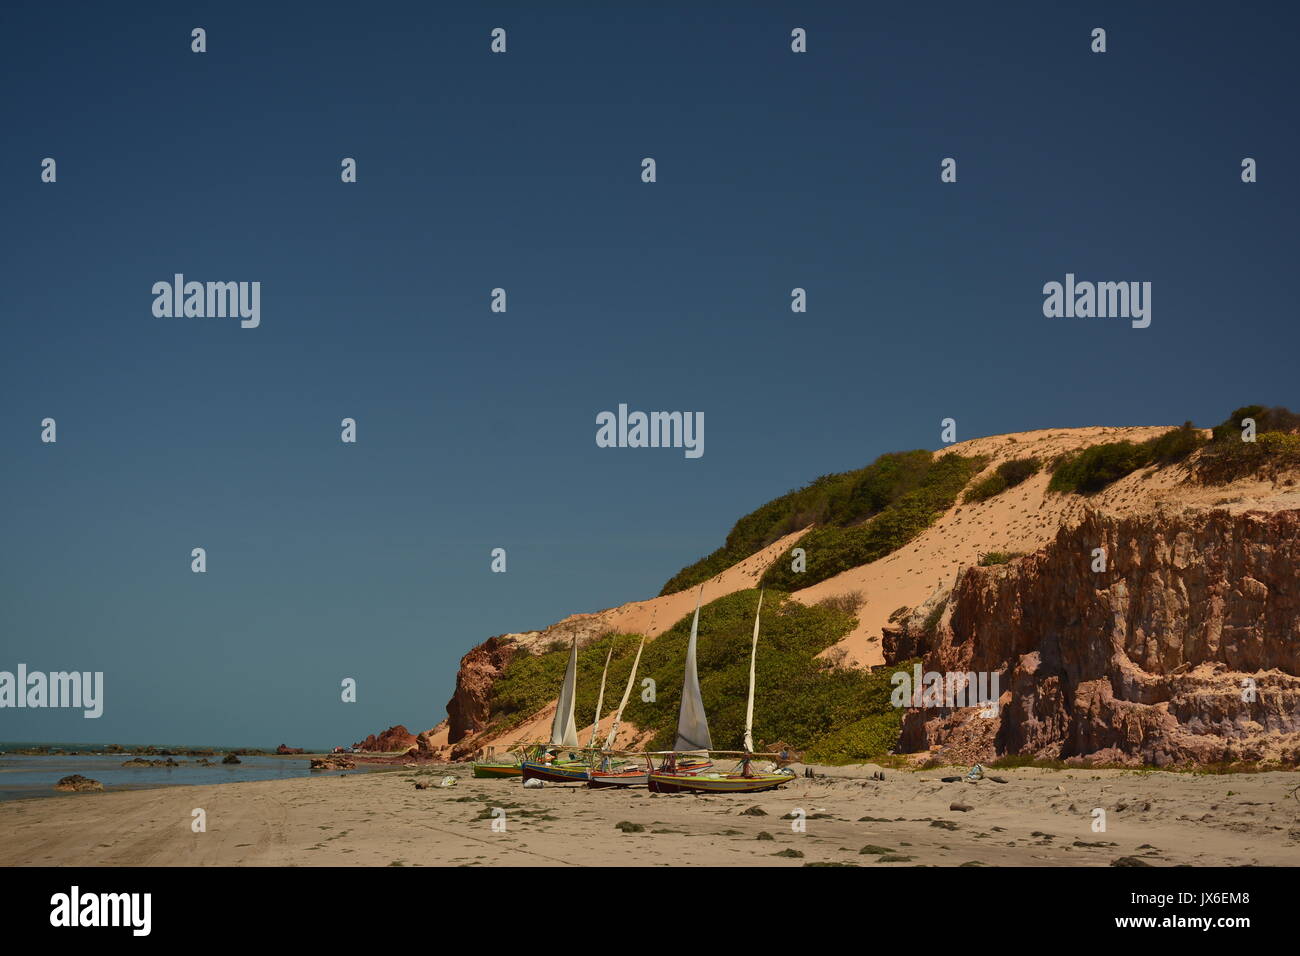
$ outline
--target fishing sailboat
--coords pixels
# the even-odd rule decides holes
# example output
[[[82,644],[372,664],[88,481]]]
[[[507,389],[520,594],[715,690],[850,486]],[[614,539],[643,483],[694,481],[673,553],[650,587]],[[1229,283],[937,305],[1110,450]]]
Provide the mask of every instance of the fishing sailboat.
[[[614,715],[610,730],[605,742],[604,749],[605,753],[599,761],[599,766],[593,768],[589,775],[588,786],[592,788],[645,785],[646,772],[633,769],[617,769],[612,766],[608,754],[613,749],[623,712],[632,691],[645,641],[643,637],[638,648],[623,695]]]
[[[605,741],[602,755],[597,766],[593,767],[589,775],[588,787],[595,788],[647,786],[650,767],[640,768],[625,766],[619,767],[611,764],[614,747],[622,716],[635,683],[636,676],[645,641],[643,637],[637,651],[623,696],[614,715],[610,730]],[[684,763],[681,767],[682,772],[706,769],[712,765],[707,760],[694,763]],[[698,602],[696,615],[694,628],[698,626]],[[595,738],[593,733],[593,746]]]
[[[760,592],[752,639],[743,751],[714,751],[699,686],[696,658],[698,605],[686,656],[684,680],[676,739],[673,750],[667,754],[663,767],[648,773],[648,788],[655,793],[697,792],[710,793],[745,793],[773,789],[795,780],[793,772],[784,769],[770,772],[754,770],[753,761],[756,757],[777,755],[755,753],[752,733],[755,689],[755,665],[763,596]],[[682,766],[682,754],[698,755],[702,752],[739,754],[742,760],[732,773],[692,772]]]
[[[577,656],[576,634],[571,643],[571,651],[552,727],[550,739],[540,759],[526,759],[521,762],[523,780],[540,779],[546,781],[565,783],[586,782],[588,773],[586,762],[580,759],[577,752],[580,747],[575,719]],[[559,759],[559,752],[571,748],[567,759]],[[543,759],[553,753],[555,758],[550,761]]]

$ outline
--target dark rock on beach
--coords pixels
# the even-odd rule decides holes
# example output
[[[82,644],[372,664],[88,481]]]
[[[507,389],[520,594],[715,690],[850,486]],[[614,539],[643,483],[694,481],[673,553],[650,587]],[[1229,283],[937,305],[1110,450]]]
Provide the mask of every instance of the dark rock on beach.
[[[83,776],[79,774],[73,774],[62,778],[55,784],[54,789],[58,791],[71,792],[92,792],[103,791],[105,786],[100,782]]]
[[[333,755],[328,757],[312,758],[310,762],[310,770],[319,771],[351,770],[356,768],[356,762],[347,755]]]

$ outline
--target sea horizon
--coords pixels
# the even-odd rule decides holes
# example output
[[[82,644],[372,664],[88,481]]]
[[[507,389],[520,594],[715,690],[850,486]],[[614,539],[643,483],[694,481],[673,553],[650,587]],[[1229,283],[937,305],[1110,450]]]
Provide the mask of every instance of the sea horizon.
[[[47,741],[18,741],[0,740],[0,754],[19,750],[43,748],[51,750],[72,751],[106,752],[113,747],[134,750],[149,748],[174,751],[197,750],[210,750],[216,752],[231,752],[241,750],[264,750],[272,753],[281,743],[301,750],[306,754],[331,753],[334,746],[327,746],[320,748],[298,747],[285,741],[273,744],[240,744],[236,745],[203,743],[160,743],[151,741],[146,743],[128,743],[120,741],[94,742]]]
[[[41,744],[15,749],[7,742],[0,745],[0,803],[21,799],[63,796],[76,797],[88,794],[56,790],[55,785],[65,777],[77,774],[98,781],[106,792],[263,781],[337,774],[345,771],[312,771],[309,755],[277,755],[267,748],[159,747],[178,756],[172,766],[122,766],[138,754],[138,750],[109,751],[92,749],[85,745],[69,746],[44,754],[18,753],[14,750],[51,746]],[[205,764],[183,758],[185,750],[212,750],[218,758]],[[245,750],[238,764],[223,764],[218,757],[233,750]],[[246,753],[250,749],[263,751],[255,754]]]

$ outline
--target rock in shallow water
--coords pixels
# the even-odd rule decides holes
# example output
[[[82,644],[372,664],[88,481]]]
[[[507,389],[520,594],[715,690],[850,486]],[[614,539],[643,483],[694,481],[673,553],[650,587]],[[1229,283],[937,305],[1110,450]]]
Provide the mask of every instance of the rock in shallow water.
[[[70,792],[92,792],[104,790],[103,784],[99,781],[87,778],[79,774],[73,774],[62,778],[55,784],[54,789],[59,791]]]

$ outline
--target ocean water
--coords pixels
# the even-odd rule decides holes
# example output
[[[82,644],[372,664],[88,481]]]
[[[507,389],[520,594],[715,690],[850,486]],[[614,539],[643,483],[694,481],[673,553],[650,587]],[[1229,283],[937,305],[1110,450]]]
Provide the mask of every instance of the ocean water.
[[[216,764],[211,767],[198,766],[197,757],[177,756],[172,758],[183,765],[176,767],[125,768],[120,765],[133,758],[133,754],[99,754],[32,756],[5,753],[0,756],[0,801],[37,797],[87,797],[94,793],[64,793],[53,789],[55,783],[64,776],[78,774],[100,781],[107,792],[155,788],[178,785],[200,785],[326,775],[335,775],[340,772],[321,771],[311,772],[309,758],[241,755],[239,765],[221,765],[222,753],[207,758]],[[168,759],[154,755],[141,755],[143,759]]]

